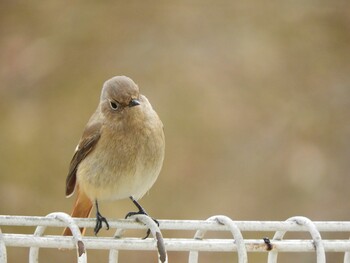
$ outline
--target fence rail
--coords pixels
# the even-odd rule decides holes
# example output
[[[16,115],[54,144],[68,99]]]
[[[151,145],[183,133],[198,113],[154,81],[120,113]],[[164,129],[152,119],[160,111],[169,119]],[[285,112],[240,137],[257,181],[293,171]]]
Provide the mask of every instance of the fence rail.
[[[235,221],[225,216],[219,215],[211,217],[206,220],[159,220],[159,227],[149,216],[139,215],[127,220],[109,220],[110,228],[117,229],[113,237],[82,237],[78,227],[94,228],[95,224],[95,219],[88,219],[72,218],[67,214],[58,212],[50,214],[46,217],[30,216],[16,216],[0,215],[0,263],[7,263],[6,247],[30,247],[29,258],[30,263],[38,262],[39,248],[77,249],[77,262],[87,262],[87,249],[98,249],[109,250],[109,263],[118,263],[118,251],[123,250],[157,251],[159,262],[169,262],[167,251],[189,251],[188,263],[199,262],[199,252],[232,252],[237,254],[238,262],[243,263],[248,262],[247,252],[263,252],[268,253],[267,263],[277,262],[278,253],[289,252],[314,252],[318,263],[326,262],[326,252],[344,252],[344,263],[350,263],[350,239],[322,239],[321,232],[350,232],[350,222],[338,221],[312,221],[308,218],[299,216],[290,218],[285,221]],[[1,232],[1,226],[32,226],[36,227],[34,234],[25,234],[5,233]],[[46,227],[66,227],[70,227],[74,237],[66,237],[54,235],[43,235]],[[134,229],[147,229],[149,228],[153,237],[145,239],[128,237],[123,237],[125,230]],[[193,238],[163,238],[161,230],[186,231],[195,231]],[[206,231],[222,231],[231,232],[232,238],[212,239],[214,238],[205,239]],[[275,232],[274,236],[269,239],[264,236],[259,236],[255,239],[244,239],[242,232],[266,232]],[[306,232],[310,233],[310,239],[284,239],[285,232]]]

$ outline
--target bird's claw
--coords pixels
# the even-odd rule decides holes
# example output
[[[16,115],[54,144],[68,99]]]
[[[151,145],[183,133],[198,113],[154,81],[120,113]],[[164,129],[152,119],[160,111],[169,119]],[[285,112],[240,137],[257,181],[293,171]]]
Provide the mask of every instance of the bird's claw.
[[[137,212],[131,212],[127,213],[127,216],[126,214],[125,219],[129,218],[130,216],[139,215],[143,215],[150,216],[143,210],[141,210]],[[149,230],[148,228],[146,235],[143,239],[147,239],[149,236],[151,232],[150,228]],[[153,218],[152,219],[157,225],[158,227],[159,225],[159,224],[158,220],[157,220]]]
[[[94,229],[94,233],[96,236],[102,227],[104,222],[106,224],[106,228],[108,231],[109,227],[109,224],[106,218],[102,216],[99,212],[97,212],[96,217],[96,224]]]

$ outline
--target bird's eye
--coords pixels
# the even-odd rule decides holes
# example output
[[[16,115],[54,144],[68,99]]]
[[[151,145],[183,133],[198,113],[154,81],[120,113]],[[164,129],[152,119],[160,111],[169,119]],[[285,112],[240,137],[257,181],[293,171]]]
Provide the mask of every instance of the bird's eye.
[[[117,102],[111,101],[110,102],[110,106],[112,110],[117,110],[119,108],[119,104]]]

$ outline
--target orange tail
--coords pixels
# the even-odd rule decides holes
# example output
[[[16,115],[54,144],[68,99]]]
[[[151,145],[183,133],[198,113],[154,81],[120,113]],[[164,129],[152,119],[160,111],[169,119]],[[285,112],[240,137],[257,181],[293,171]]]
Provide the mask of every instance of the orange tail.
[[[71,215],[72,217],[87,218],[88,218],[91,212],[93,205],[93,204],[89,198],[87,197],[85,193],[79,190],[79,187],[78,190],[77,188],[78,192],[77,198],[74,205],[73,211]],[[64,236],[71,236],[72,234],[69,228],[65,228],[65,229],[63,233]],[[84,228],[80,228],[81,234],[84,235],[86,229]]]

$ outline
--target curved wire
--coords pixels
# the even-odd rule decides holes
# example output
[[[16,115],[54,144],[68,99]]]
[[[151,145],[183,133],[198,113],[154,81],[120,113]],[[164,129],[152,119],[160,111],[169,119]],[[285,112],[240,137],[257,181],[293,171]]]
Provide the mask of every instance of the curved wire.
[[[158,250],[159,262],[164,263],[168,262],[167,252],[165,246],[163,237],[161,232],[158,226],[152,218],[146,215],[138,214],[136,215],[130,216],[130,218],[134,218],[138,222],[142,222],[150,231],[156,242],[156,245]],[[114,249],[110,249],[109,259],[109,263],[117,263],[118,261],[118,250]],[[119,229],[114,233],[114,238],[121,238],[125,231],[124,229]]]
[[[73,240],[75,244],[77,249],[77,253],[78,261],[80,263],[86,263],[87,261],[85,246],[82,240],[81,235],[79,228],[74,221],[71,216],[65,213],[60,212],[56,212],[54,213],[50,213],[45,217],[59,219],[67,224],[71,231],[73,236]],[[32,247],[30,248],[29,257],[29,263],[38,263],[39,253],[39,247]],[[48,226],[38,226],[34,232],[34,236],[42,236],[47,227]]]
[[[237,246],[238,260],[239,263],[247,263],[248,261],[246,246],[245,246],[243,237],[241,232],[237,225],[235,224],[233,220],[226,216],[220,215],[216,215],[218,216],[213,216],[207,219],[207,221],[215,221],[222,225],[223,225],[227,226],[230,230],[233,236],[235,242]],[[189,263],[194,263],[198,262],[198,251],[190,251],[189,256]],[[203,239],[204,236],[207,231],[208,230],[198,230],[195,234],[194,238],[199,240]]]
[[[324,246],[322,240],[320,233],[313,222],[309,219],[305,217],[299,216],[295,216],[297,217],[292,217],[286,220],[286,222],[295,222],[297,225],[304,226],[307,228],[313,240],[315,249],[316,251],[317,263],[324,263],[326,262],[326,258]],[[273,250],[269,251],[268,259],[268,263],[275,263],[277,262],[278,250]],[[287,231],[282,230],[284,231],[277,231],[274,236],[272,242],[271,240],[272,244],[274,240],[282,240],[284,236]]]

